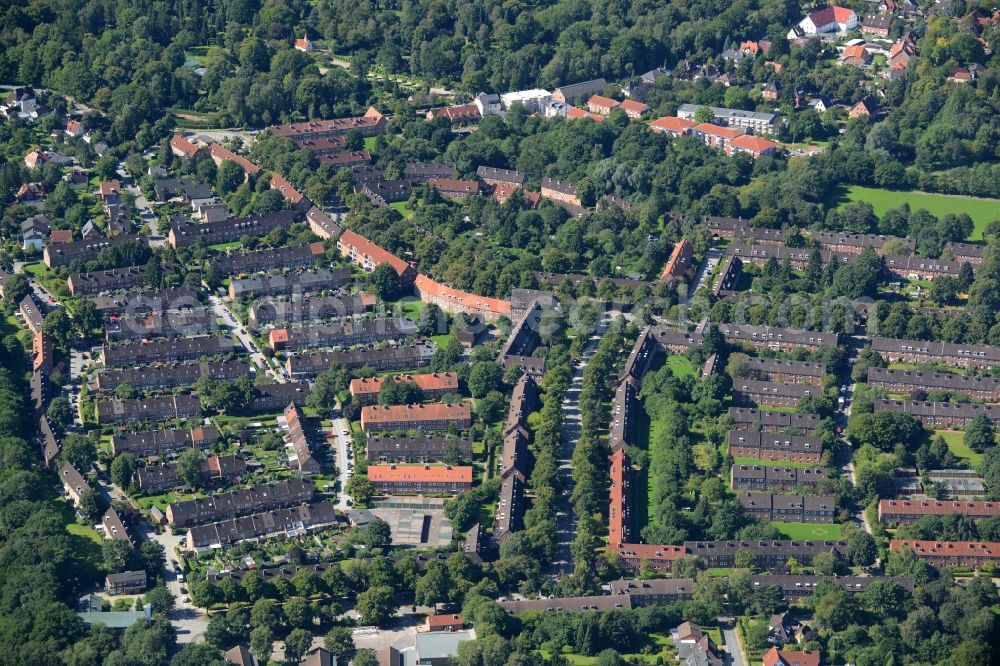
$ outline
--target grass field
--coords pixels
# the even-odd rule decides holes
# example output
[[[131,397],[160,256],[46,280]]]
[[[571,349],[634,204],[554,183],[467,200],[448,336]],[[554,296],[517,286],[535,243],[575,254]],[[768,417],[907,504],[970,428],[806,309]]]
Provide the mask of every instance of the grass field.
[[[71,523],[67,525],[67,531],[72,535],[87,539],[98,546],[103,545],[103,539],[100,534],[90,526],[82,525],[78,523]]]
[[[696,376],[697,371],[693,364],[686,357],[672,354],[666,358],[666,365],[670,368],[672,373],[675,377],[682,378],[690,376]]]
[[[982,455],[971,450],[964,442],[964,433],[959,431],[937,431],[933,434],[942,436],[947,444],[950,451],[957,457],[968,461],[973,468],[978,468],[982,460]]]
[[[840,525],[834,524],[819,524],[788,522],[771,522],[770,524],[776,528],[785,536],[790,539],[805,540],[837,540],[840,536]]]
[[[842,205],[850,201],[866,201],[872,204],[876,214],[881,216],[888,210],[898,207],[907,202],[912,210],[923,208],[938,217],[951,213],[967,213],[976,224],[970,240],[982,240],[985,226],[1000,217],[1000,200],[914,191],[897,191],[857,186],[850,186],[835,199],[834,204]]]
[[[364,149],[370,152],[375,150],[377,140],[377,136],[370,136],[364,138]]]
[[[631,664],[637,663],[646,664],[656,664],[658,658],[663,656],[665,650],[674,648],[668,632],[654,632],[649,634],[649,638],[655,651],[653,654],[630,654],[622,655]],[[592,666],[598,663],[598,658],[574,654],[568,646],[563,648],[562,655],[568,663],[574,666]],[[717,645],[721,643],[721,633],[718,628],[710,628],[702,627],[702,631],[711,637]],[[546,652],[546,656],[552,656]]]

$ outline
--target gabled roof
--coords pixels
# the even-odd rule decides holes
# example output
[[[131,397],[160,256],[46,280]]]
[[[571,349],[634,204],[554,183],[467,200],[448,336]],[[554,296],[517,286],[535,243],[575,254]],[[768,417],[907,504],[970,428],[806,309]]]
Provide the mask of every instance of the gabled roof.
[[[685,133],[692,128],[696,126],[696,123],[688,119],[679,118],[672,116],[665,116],[649,122],[651,128],[655,130],[668,131],[678,133]]]
[[[777,147],[776,143],[757,136],[744,134],[733,139],[729,142],[729,146],[757,154],[762,154]]]

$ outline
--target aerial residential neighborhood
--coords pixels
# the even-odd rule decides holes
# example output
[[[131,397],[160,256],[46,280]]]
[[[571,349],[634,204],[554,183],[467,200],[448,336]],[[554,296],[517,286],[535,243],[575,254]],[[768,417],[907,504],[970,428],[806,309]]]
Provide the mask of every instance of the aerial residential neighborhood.
[[[987,666],[1000,660],[1000,170],[1000,7],[987,0],[749,3],[366,3],[348,2],[58,3],[28,0],[4,8],[0,56],[0,296],[4,310],[0,351],[0,663],[113,666]]]

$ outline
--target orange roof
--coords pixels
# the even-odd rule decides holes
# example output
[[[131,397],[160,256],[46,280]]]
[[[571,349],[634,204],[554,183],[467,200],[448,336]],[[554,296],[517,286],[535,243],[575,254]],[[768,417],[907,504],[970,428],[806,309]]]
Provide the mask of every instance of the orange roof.
[[[767,151],[774,149],[777,145],[776,143],[753,135],[741,135],[731,140],[729,144],[730,146],[758,154],[762,154]]]
[[[843,59],[859,57],[857,58],[863,58],[867,56],[868,52],[865,45],[852,45],[845,48],[843,52]]]
[[[174,135],[170,140],[170,144],[172,148],[188,157],[193,157],[198,152],[198,148],[192,143],[182,136],[178,135]]]
[[[361,416],[363,424],[370,423],[421,422],[447,420],[471,420],[471,409],[468,403],[436,403],[408,405],[363,406]]]
[[[251,175],[260,171],[260,167],[243,157],[237,154],[217,143],[211,143],[208,147],[209,152],[217,164],[223,161],[232,161],[239,165],[247,175]]]
[[[804,651],[780,651],[773,645],[770,650],[763,656],[763,662],[764,666],[820,666],[820,656],[818,652]]]
[[[692,245],[685,239],[683,239],[675,245],[669,258],[661,274],[659,279],[663,280],[669,277],[681,275],[689,268],[693,257],[693,250]]]
[[[78,121],[74,120],[68,120],[66,124],[66,130],[71,133],[75,133],[82,128],[82,123]]]
[[[276,344],[288,342],[289,334],[287,329],[272,329],[269,334],[269,342],[272,347]]]
[[[666,116],[657,119],[650,122],[650,126],[653,130],[668,131],[681,134],[685,133],[697,124],[688,119],[684,119],[671,116]]]
[[[566,118],[586,118],[590,116],[588,112],[583,109],[573,106],[568,110]]]
[[[620,107],[627,112],[631,112],[641,114],[649,110],[649,106],[643,103],[632,100],[626,100],[620,103]]]
[[[842,23],[846,23],[850,19],[853,14],[853,10],[849,8],[834,5],[833,7],[834,17],[837,22]]]
[[[120,195],[120,182],[116,179],[112,180],[102,180],[99,184],[99,193],[101,197],[105,197],[113,195]]]
[[[618,545],[617,551],[620,556],[630,558],[647,559],[652,562],[659,561],[680,559],[686,556],[688,550],[683,546],[660,545],[646,544],[622,543]]]
[[[610,98],[599,95],[593,95],[588,101],[588,105],[592,105],[604,108],[612,109],[619,106],[619,102]]]
[[[628,519],[625,517],[626,505],[625,494],[628,490],[627,486],[628,468],[631,464],[624,447],[613,452],[609,458],[611,462],[611,481],[609,511],[609,545],[615,547],[621,545],[625,538],[625,526]]]
[[[890,543],[890,549],[894,550],[906,547],[911,549],[918,555],[924,556],[965,557],[993,557],[1000,558],[1000,542],[967,542],[920,540],[903,540],[893,539]]]
[[[494,189],[493,195],[496,200],[502,203],[504,202],[517,190],[518,186],[503,183],[499,183]]]
[[[985,501],[897,500],[882,499],[879,503],[879,514],[904,515],[933,515],[942,516],[956,514],[983,516],[1000,516],[1000,502]]]
[[[479,190],[479,182],[474,180],[466,180],[443,178],[428,178],[427,183],[429,187],[433,188],[445,193],[457,193],[478,194]]]
[[[437,282],[428,276],[421,274],[416,277],[415,284],[418,292],[422,295],[426,293],[431,297],[445,302],[440,306],[447,311],[447,304],[452,303],[457,308],[507,315],[511,314],[511,304],[507,301],[478,295],[452,288]]]
[[[458,380],[457,373],[451,372],[430,373],[407,375],[396,375],[392,377],[393,380],[411,382],[415,384],[422,390],[446,390],[451,389],[458,390]],[[385,376],[367,378],[355,378],[350,383],[350,392],[353,396],[374,394],[379,392],[386,378]]]
[[[272,188],[278,190],[285,199],[294,204],[298,203],[303,199],[303,195],[295,189],[293,185],[279,173],[274,173],[269,183]]]
[[[743,131],[738,129],[720,126],[710,123],[702,123],[693,127],[698,133],[713,135],[725,139],[732,139],[744,135]]]
[[[426,620],[428,627],[435,628],[433,627],[449,626],[457,624],[462,624],[462,617],[458,614],[443,614],[439,615],[431,615],[427,616]]]
[[[68,229],[61,230],[52,230],[50,238],[50,242],[55,244],[62,243],[67,243],[72,241],[72,230]]]
[[[408,482],[428,483],[432,482],[445,483],[463,483],[472,484],[472,466],[461,466],[451,467],[444,465],[425,466],[413,465],[369,465],[367,473],[370,481],[375,482]]]
[[[410,267],[408,263],[353,231],[348,230],[343,232],[338,241],[338,246],[355,253],[359,259],[358,263],[362,263],[366,257],[376,266],[383,263],[387,263],[401,275]]]

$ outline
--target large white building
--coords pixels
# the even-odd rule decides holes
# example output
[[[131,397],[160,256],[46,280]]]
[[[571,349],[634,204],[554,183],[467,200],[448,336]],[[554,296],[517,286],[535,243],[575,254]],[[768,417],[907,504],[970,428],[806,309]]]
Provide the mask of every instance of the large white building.
[[[855,28],[860,24],[857,14],[849,8],[832,5],[811,13],[799,22],[788,34],[788,38],[792,39],[806,35],[813,35],[830,32],[846,32]]]
[[[541,89],[532,89],[530,90],[518,91],[506,93],[500,96],[502,109],[509,110],[513,104],[521,104],[527,108],[530,112],[539,112],[552,99],[552,95],[548,91]]]

